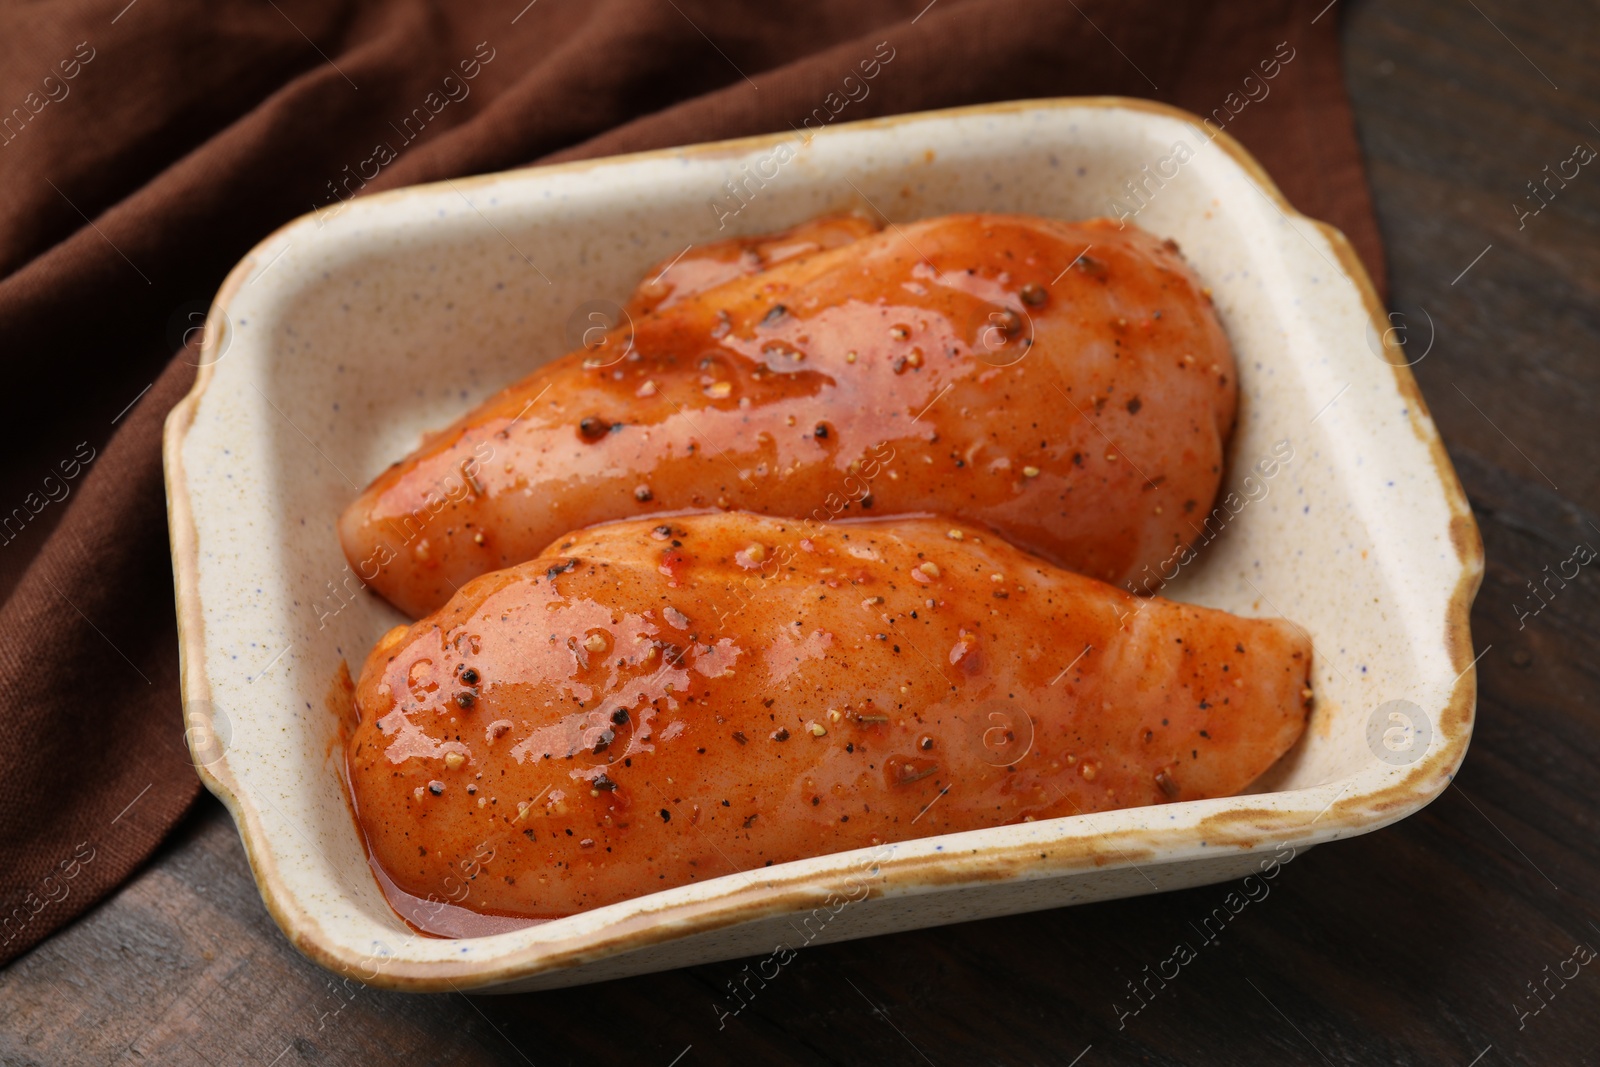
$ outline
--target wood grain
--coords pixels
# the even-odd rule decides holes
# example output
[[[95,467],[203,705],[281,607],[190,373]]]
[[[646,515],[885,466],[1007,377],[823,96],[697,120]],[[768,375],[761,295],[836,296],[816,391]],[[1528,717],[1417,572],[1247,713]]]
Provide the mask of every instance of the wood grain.
[[[1473,614],[1482,685],[1477,733],[1459,781],[1428,809],[1391,829],[1303,854],[1211,944],[1192,930],[1228,890],[1221,886],[805,950],[720,1029],[716,1006],[742,964],[733,962],[571,990],[515,997],[407,996],[344,987],[294,953],[264,912],[230,821],[209,798],[141,875],[84,919],[0,973],[0,1060],[7,1064],[191,1063],[696,1064],[1234,1064],[1238,1063],[1571,1064],[1600,1062],[1600,963],[1547,986],[1542,1010],[1526,990],[1558,970],[1580,941],[1600,948],[1600,811],[1594,780],[1600,757],[1600,582],[1591,566],[1531,617],[1526,583],[1568,558],[1578,541],[1600,547],[1600,439],[1592,412],[1600,387],[1600,170],[1586,169],[1520,230],[1511,205],[1581,140],[1600,147],[1599,13],[1577,2],[1516,6],[1505,0],[1386,0],[1347,7],[1346,65],[1390,260],[1394,309],[1416,356],[1434,343],[1415,368],[1482,526],[1490,568]],[[1125,984],[1167,957],[1179,940],[1199,954],[1136,1014]]]

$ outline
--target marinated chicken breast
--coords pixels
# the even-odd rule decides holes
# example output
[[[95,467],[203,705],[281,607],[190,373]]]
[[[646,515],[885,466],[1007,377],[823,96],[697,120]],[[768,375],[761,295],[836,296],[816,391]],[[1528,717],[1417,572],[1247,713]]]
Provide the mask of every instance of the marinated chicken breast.
[[[478,912],[550,918],[719,875],[870,844],[1109,809],[1236,794],[1292,746],[1306,722],[1311,648],[1303,633],[1280,619],[1252,619],[1129,593],[1049,565],[979,528],[923,517],[817,525],[736,512],[623,521],[570,535],[530,562],[470,581],[439,613],[388,633],[368,658],[354,693],[360,722],[346,751],[353,796],[374,860],[402,891],[423,898],[465,884],[451,899]]]
[[[702,263],[661,293],[640,291],[632,324],[593,351],[563,356],[487,401],[377,478],[343,514],[339,534],[353,570],[413,618],[436,609],[473,577],[529,559],[563,532],[617,519],[693,509],[737,509],[824,522],[840,517],[918,511],[941,513],[994,530],[1019,547],[1096,578],[1119,583],[1188,544],[1213,500],[1237,403],[1233,357],[1209,300],[1173,244],[1106,220],[1075,224],[1028,216],[954,215],[898,226],[703,289]],[[836,222],[817,246],[853,235],[863,224]]]

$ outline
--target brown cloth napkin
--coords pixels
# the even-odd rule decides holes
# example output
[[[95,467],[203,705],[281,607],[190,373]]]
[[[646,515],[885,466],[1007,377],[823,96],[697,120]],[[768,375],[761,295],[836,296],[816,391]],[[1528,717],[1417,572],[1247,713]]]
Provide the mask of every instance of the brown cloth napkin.
[[[94,904],[150,855],[198,794],[184,746],[159,440],[163,417],[192,383],[193,332],[228,269],[272,229],[322,204],[385,143],[396,152],[365,191],[525,165],[784,130],[805,120],[885,41],[895,56],[839,120],[1015,98],[1102,94],[1155,97],[1215,118],[1255,152],[1298,208],[1344,229],[1381,282],[1381,253],[1339,65],[1335,11],[1309,2],[1132,0],[791,0],[743,4],[713,0],[504,0],[455,5],[419,0],[94,0],[41,6],[12,3],[0,10],[0,338],[13,430],[0,488],[0,790],[0,963],[13,958]]]

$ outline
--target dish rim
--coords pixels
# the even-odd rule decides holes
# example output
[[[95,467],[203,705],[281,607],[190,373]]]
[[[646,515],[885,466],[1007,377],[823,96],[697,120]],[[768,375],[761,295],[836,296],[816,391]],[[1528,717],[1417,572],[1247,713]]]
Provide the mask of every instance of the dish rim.
[[[213,377],[221,333],[208,328],[194,386],[166,417],[163,434],[164,473],[172,554],[186,738],[201,782],[231,811],[266,909],[299,951],[326,968],[380,987],[416,992],[443,992],[492,987],[714,930],[804,910],[844,878],[851,852],[833,854],[844,860],[835,871],[763,878],[762,884],[730,887],[712,899],[652,907],[646,895],[611,907],[631,909],[624,916],[556,942],[528,945],[458,960],[407,960],[402,953],[385,956],[372,975],[354,973],[373,955],[358,955],[324,935],[319,921],[281,880],[260,810],[228,766],[228,753],[202,760],[200,747],[213,728],[211,690],[205,667],[204,615],[199,593],[200,553],[182,451],[199,405]],[[1334,798],[1320,813],[1249,805],[1207,816],[1198,824],[1207,847],[1243,853],[1291,840],[1310,821],[1322,823],[1316,840],[1370,832],[1418,811],[1447,788],[1469,745],[1474,723],[1477,685],[1468,614],[1485,570],[1481,539],[1466,496],[1408,365],[1387,359],[1413,431],[1427,448],[1449,509],[1449,539],[1460,565],[1445,613],[1444,647],[1459,672],[1433,727],[1438,742],[1402,779],[1358,796]],[[892,856],[881,860],[868,896],[887,896],[1017,879],[1062,877],[1093,868],[1121,867],[1163,853],[1179,853],[1195,845],[1196,828],[1183,827],[1127,829],[1108,835],[1063,835],[1041,859],[1039,843],[996,843],[958,855]],[[392,204],[415,196],[480,187],[521,173],[574,174],[621,163],[747,154],[791,139],[785,132],[463,177],[373,194],[363,202]],[[1370,277],[1341,231],[1294,209],[1258,161],[1231,134],[1218,130],[1212,138],[1291,222],[1307,222],[1327,240],[1343,273],[1356,286],[1378,338],[1386,338],[1387,316]],[[1136,98],[1093,96],[1032,99],[901,114],[837,125],[822,131],[880,129],[941,119],[1048,109],[1116,109],[1140,111],[1200,126],[1200,117],[1171,105]],[[317,216],[309,213],[282,225],[258,243],[229,273],[213,302],[208,322],[215,322],[254,273],[263,249]]]

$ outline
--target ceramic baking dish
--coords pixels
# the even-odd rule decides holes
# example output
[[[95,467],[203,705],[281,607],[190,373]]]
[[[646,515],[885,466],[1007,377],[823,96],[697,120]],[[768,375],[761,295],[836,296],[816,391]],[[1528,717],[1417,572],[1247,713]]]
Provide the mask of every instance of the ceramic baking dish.
[[[1374,830],[1418,810],[1445,788],[1468,748],[1476,694],[1468,611],[1482,573],[1482,547],[1465,498],[1404,360],[1383,342],[1385,319],[1369,279],[1339,232],[1295,213],[1259,166],[1226,134],[1212,138],[1194,115],[1142,101],[1094,98],[1019,102],[837,125],[811,135],[785,134],[458,180],[344,202],[283,227],[231,272],[210,312],[196,385],[166,422],[165,459],[189,741],[202,779],[233,813],[267,907],[296,946],[324,966],[373,984],[405,990],[526,990],[581,983],[788,948],[830,941],[1241,878],[1283,851]],[[711,238],[776,229],[830,210],[876,210],[895,222],[955,211],[1029,212],[1071,219],[1111,214],[1176,240],[1207,285],[1238,353],[1242,405],[1224,492],[1236,493],[1223,529],[1170,589],[1173,596],[1249,615],[1284,615],[1307,627],[1315,644],[1315,710],[1302,741],[1247,795],[1007,826],[810,859],[661,892],[515,932],[454,941],[416,936],[392,913],[370,871],[344,793],[330,689],[343,661],[357,671],[369,646],[402,617],[354,582],[334,534],[339,511],[380,469],[489,393],[564,351],[654,263]],[[1245,472],[1285,440],[1293,454],[1271,478],[1245,483]]]

